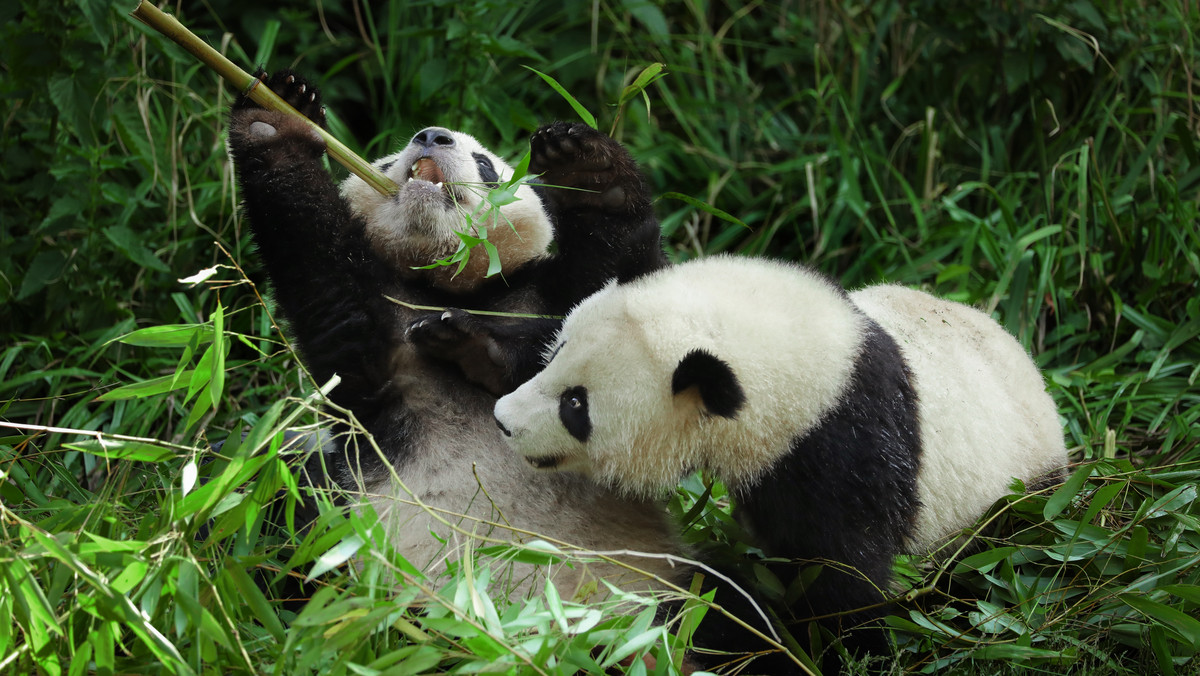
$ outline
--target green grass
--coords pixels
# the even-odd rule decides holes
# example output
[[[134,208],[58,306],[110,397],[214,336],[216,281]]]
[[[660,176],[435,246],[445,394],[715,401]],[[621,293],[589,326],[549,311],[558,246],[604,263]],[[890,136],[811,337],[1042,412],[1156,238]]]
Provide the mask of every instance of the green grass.
[[[186,8],[180,19],[242,65],[295,66],[320,78],[337,135],[366,157],[381,155],[429,123],[467,130],[504,154],[517,155],[538,122],[579,117],[568,101],[524,65],[550,76],[635,152],[662,198],[657,205],[676,260],[723,251],[804,260],[855,286],[887,279],[987,308],[1034,353],[1060,409],[1075,464],[1065,487],[998,504],[976,548],[958,562],[899,561],[903,589],[919,597],[891,619],[900,652],[883,673],[1196,674],[1200,634],[1200,287],[1200,93],[1195,82],[1200,14],[1183,2],[1033,2],[980,6],[934,1],[864,4],[620,3],[391,2],[346,6],[296,1],[258,8],[222,0]],[[277,431],[323,420],[308,382],[262,301],[262,275],[238,212],[221,133],[231,93],[186,54],[121,15],[127,8],[88,0],[69,7],[27,0],[0,8],[0,295],[0,615],[0,673],[409,673],[492,669],[517,673],[590,671],[649,650],[663,674],[684,644],[652,623],[652,601],[635,599],[629,616],[546,596],[524,605],[500,606],[478,592],[503,566],[493,555],[545,556],[498,546],[440,580],[423,580],[387,549],[369,515],[344,512],[293,490],[284,507],[299,498],[325,505],[317,527],[290,543],[266,526],[275,494],[294,485],[293,453],[278,448]],[[746,551],[737,527],[721,510],[700,510],[684,537]],[[284,578],[307,573],[328,567],[315,597],[298,613],[275,602]],[[619,108],[625,88],[650,64],[663,63],[667,75]],[[704,487],[692,478],[673,505],[683,516]],[[177,281],[214,266],[216,275],[197,285]],[[250,434],[215,455],[208,442]],[[791,582],[763,579],[760,592],[779,593]]]

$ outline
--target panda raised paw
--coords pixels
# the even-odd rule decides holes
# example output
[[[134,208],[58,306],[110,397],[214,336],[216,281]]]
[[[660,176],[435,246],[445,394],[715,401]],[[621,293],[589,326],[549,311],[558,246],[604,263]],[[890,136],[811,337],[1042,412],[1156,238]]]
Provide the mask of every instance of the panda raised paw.
[[[621,150],[620,146],[608,136],[582,123],[557,122],[540,128],[531,138],[531,159],[530,170],[539,173],[558,171],[563,172],[605,171],[613,167],[613,155]]]
[[[239,96],[233,107],[235,111],[242,109],[262,108],[248,96],[248,92],[256,86],[265,86],[307,118],[322,127],[326,125],[326,115],[319,90],[305,78],[289,69],[282,69],[271,76],[262,69],[255,73],[256,82],[246,92]]]
[[[540,174],[541,183],[548,187],[544,194],[563,208],[581,207],[596,208],[612,211],[628,209],[632,200],[643,199],[644,190],[643,179],[634,159],[620,143],[605,134],[582,123],[557,122],[540,128],[531,138],[530,172]]]
[[[309,125],[291,115],[265,109],[251,99],[246,93],[236,100],[230,115],[229,141],[231,150],[252,166],[267,168],[291,165],[297,160],[306,161],[318,157],[325,151],[325,144],[319,133]],[[324,128],[326,119],[319,91],[303,77],[285,69],[269,76],[263,70],[256,74],[258,81],[270,89],[311,121]]]

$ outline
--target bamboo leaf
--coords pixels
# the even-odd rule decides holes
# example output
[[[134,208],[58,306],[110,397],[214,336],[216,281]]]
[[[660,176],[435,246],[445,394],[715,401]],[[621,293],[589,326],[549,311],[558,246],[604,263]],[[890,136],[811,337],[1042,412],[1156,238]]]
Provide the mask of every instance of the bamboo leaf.
[[[1192,650],[1200,649],[1200,620],[1172,607],[1151,600],[1139,594],[1120,594],[1120,600],[1152,621],[1159,623],[1189,645]]]
[[[310,581],[331,570],[340,566],[356,554],[365,541],[356,534],[351,534],[345,538],[332,548],[319,557],[306,577],[306,581]]]
[[[123,460],[147,462],[160,462],[175,456],[176,450],[147,442],[137,441],[118,440],[109,438],[70,442],[63,445],[69,448],[113,460]]]
[[[1050,521],[1057,516],[1068,506],[1078,493],[1081,487],[1091,474],[1093,470],[1092,465],[1086,464],[1074,472],[1062,486],[1054,492],[1047,501],[1043,510],[1043,517]]]
[[[661,196],[665,199],[676,199],[728,222],[733,223],[748,230],[749,226],[736,217],[707,203],[685,194],[674,192],[667,192]]]
[[[584,122],[594,129],[598,129],[595,117],[556,80],[552,77],[528,66],[523,66],[527,69],[531,71],[540,77],[555,91],[564,98],[580,118]]]

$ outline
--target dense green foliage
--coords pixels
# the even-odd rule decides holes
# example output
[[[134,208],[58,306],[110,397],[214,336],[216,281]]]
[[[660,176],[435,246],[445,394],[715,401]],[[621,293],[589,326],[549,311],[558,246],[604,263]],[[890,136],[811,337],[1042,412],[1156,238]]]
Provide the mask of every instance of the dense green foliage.
[[[808,261],[854,286],[884,280],[914,285],[989,309],[1034,352],[1061,410],[1076,466],[1066,486],[999,505],[991,520],[1006,527],[958,563],[899,562],[918,600],[892,618],[901,652],[889,670],[934,672],[956,664],[967,672],[1196,673],[1200,640],[1200,340],[1200,16],[1189,2],[1057,0],[972,4],[932,0],[843,3],[417,1],[239,3],[215,0],[183,8],[180,20],[242,65],[294,66],[320,79],[338,136],[369,158],[390,150],[428,123],[463,129],[512,156],[539,121],[577,117],[567,101],[526,66],[552,76],[639,157],[661,198],[658,207],[676,260],[726,250]],[[650,650],[664,674],[683,643],[652,624],[653,608],[625,618],[548,596],[524,606],[498,607],[481,595],[489,556],[447,580],[422,580],[384,547],[369,515],[330,510],[295,550],[264,534],[265,503],[294,481],[274,432],[318,419],[308,383],[261,300],[261,276],[239,213],[221,132],[231,93],[183,51],[128,19],[121,3],[22,0],[0,4],[0,507],[0,616],[0,673],[412,673],[439,670],[570,673]],[[362,568],[336,573],[299,615],[280,607],[252,581],[333,568],[358,550]],[[725,512],[710,511],[688,523],[687,537],[745,547]],[[666,76],[621,106],[623,88],[650,64],[664,63]],[[674,505],[683,514],[703,487],[692,479]],[[215,456],[207,443],[251,432]],[[197,285],[179,281],[215,265],[216,275]],[[763,580],[763,593],[782,593],[787,581]]]

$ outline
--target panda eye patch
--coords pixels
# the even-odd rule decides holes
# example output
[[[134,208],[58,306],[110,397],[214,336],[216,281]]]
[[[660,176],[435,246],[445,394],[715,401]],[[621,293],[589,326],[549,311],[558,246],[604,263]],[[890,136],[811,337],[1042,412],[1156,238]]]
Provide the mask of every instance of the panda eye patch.
[[[564,428],[575,438],[585,443],[590,435],[591,428],[586,387],[577,386],[566,389],[560,396],[559,415]]]
[[[498,184],[499,180],[499,175],[491,161],[487,156],[479,153],[471,153],[477,165],[481,181],[488,184]]]

